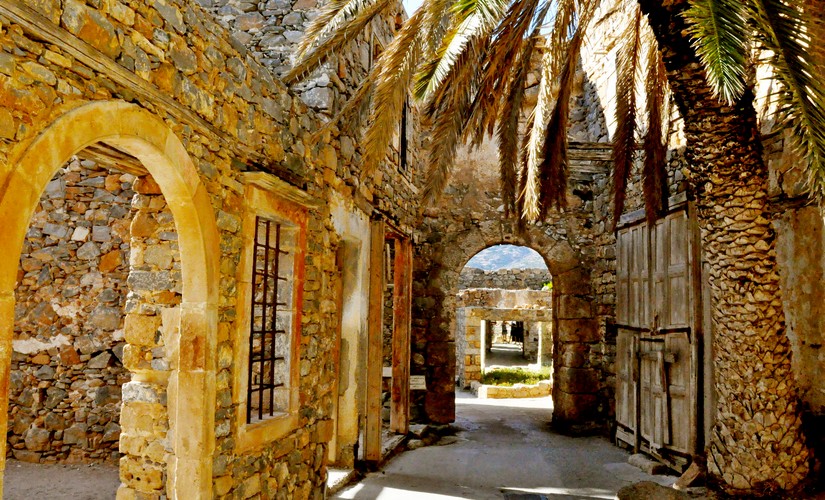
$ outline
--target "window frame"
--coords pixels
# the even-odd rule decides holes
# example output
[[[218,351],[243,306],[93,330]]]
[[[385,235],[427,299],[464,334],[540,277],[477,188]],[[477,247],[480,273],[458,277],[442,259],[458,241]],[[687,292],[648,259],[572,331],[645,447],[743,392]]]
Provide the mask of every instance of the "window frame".
[[[236,446],[238,450],[246,450],[259,447],[278,439],[299,427],[301,320],[302,316],[308,215],[308,207],[290,199],[299,198],[293,194],[276,192],[273,187],[302,192],[267,174],[256,174],[247,178],[242,226],[242,246],[240,259],[236,270],[237,288],[236,318],[234,330],[233,402],[235,406],[236,426]],[[292,261],[292,302],[289,307],[292,317],[290,331],[288,393],[288,408],[284,411],[255,422],[247,423],[250,326],[252,319],[252,272],[255,231],[258,217],[278,222],[295,231],[294,254]]]

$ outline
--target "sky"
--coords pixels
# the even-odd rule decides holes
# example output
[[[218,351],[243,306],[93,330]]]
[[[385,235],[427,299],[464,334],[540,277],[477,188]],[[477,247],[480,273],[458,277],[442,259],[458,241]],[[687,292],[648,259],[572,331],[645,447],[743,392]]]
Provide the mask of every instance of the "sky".
[[[422,4],[423,0],[403,0],[403,4],[407,12],[407,14],[411,16],[418,8]]]

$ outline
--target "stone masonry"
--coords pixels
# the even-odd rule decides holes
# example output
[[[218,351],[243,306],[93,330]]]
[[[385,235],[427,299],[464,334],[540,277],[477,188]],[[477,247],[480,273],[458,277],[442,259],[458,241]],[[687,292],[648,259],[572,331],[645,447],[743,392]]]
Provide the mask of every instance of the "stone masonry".
[[[328,442],[332,434],[333,340],[339,312],[329,292],[336,278],[334,250],[341,240],[326,202],[309,209],[304,291],[298,364],[300,401],[293,414],[297,425],[287,429],[269,446],[241,446],[236,438],[246,424],[235,417],[240,395],[233,390],[234,380],[244,373],[235,360],[236,311],[248,306],[237,303],[236,265],[244,240],[240,217],[247,209],[243,172],[256,170],[278,175],[317,200],[334,200],[353,214],[385,217],[410,234],[415,210],[415,177],[389,162],[371,180],[359,177],[360,154],[353,136],[335,129],[315,143],[308,140],[321,123],[300,97],[290,93],[244,46],[196,3],[186,0],[94,2],[44,0],[25,4],[15,2],[0,4],[0,135],[1,181],[0,209],[10,233],[3,251],[17,255],[36,207],[15,221],[9,206],[26,207],[24,185],[30,185],[35,201],[61,164],[47,165],[48,173],[30,169],[26,146],[42,136],[60,162],[70,160],[73,139],[84,145],[106,136],[108,154],[125,161],[129,171],[145,167],[157,174],[145,195],[131,201],[153,232],[137,235],[132,221],[131,251],[123,333],[123,364],[131,382],[123,378],[120,445],[121,495],[154,498],[165,495],[183,498],[261,495],[276,498],[310,498],[323,492]],[[2,316],[14,302],[6,298],[19,273],[15,268],[2,267]],[[178,241],[181,261],[158,256],[158,249]],[[118,161],[112,160],[107,176],[124,176]],[[107,424],[86,419],[87,434]],[[187,229],[173,238],[168,232],[173,225]],[[89,353],[108,353],[106,344]],[[99,209],[111,210],[109,201]]]
[[[541,290],[547,284],[552,282],[552,277],[546,269],[511,269],[490,271],[466,267],[460,272],[458,289],[477,288],[512,289],[514,290],[521,289]]]

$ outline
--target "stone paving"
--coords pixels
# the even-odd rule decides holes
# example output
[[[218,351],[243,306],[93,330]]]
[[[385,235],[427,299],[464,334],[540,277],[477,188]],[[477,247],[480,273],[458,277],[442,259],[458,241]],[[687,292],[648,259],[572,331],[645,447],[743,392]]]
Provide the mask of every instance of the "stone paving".
[[[457,427],[461,429],[455,437],[449,436],[436,445],[406,452],[395,458],[380,472],[370,474],[362,481],[344,490],[335,499],[432,499],[469,498],[480,500],[510,498],[528,498],[577,499],[596,498],[613,499],[620,488],[635,482],[649,480],[668,486],[675,481],[676,476],[651,476],[628,464],[628,454],[601,437],[570,438],[551,431],[548,424],[552,411],[551,398],[496,400],[480,400],[460,391],[456,398]]]

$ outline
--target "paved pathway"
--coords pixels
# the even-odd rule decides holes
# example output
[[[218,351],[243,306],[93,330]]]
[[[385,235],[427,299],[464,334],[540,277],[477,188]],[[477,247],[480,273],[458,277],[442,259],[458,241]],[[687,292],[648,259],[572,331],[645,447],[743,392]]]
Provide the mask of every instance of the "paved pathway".
[[[464,430],[457,435],[459,441],[445,446],[432,446],[405,452],[391,461],[382,472],[372,473],[363,480],[339,493],[336,498],[365,500],[388,499],[444,500],[454,498],[511,500],[520,499],[612,499],[619,488],[632,482],[651,480],[670,485],[677,478],[669,476],[650,476],[627,464],[628,454],[601,437],[572,438],[553,433],[547,425],[552,412],[550,398],[495,400],[480,400],[466,393],[460,393],[456,401],[457,426]]]

